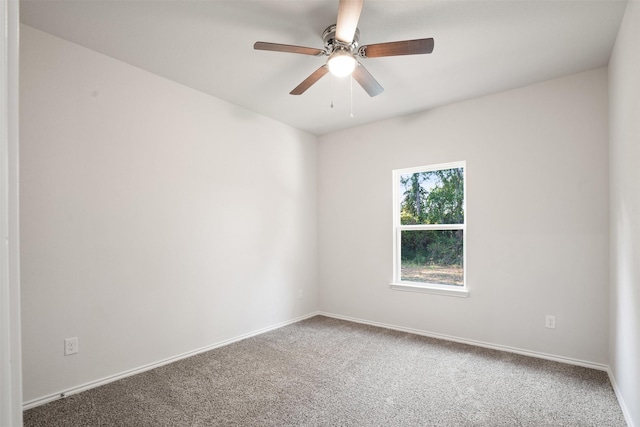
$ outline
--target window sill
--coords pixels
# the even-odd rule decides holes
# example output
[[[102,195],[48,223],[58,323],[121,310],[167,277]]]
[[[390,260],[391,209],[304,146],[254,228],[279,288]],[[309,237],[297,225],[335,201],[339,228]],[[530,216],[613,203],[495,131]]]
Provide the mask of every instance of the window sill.
[[[390,283],[390,288],[393,290],[426,293],[465,298],[469,296],[469,291],[465,288],[460,288],[451,286],[441,285],[420,284],[406,283]]]

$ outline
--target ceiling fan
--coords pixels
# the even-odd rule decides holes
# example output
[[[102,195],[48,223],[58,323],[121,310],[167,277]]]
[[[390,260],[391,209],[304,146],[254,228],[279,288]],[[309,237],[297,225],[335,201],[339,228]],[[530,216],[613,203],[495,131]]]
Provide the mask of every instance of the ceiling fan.
[[[356,58],[373,58],[402,55],[423,54],[432,53],[434,46],[433,38],[416,39],[359,46],[359,31],[357,27],[364,0],[340,0],[337,18],[337,24],[327,27],[322,34],[324,49],[306,47],[257,41],[254,45],[254,49],[302,54],[314,56],[328,56],[327,62],[315,71],[289,93],[293,95],[300,95],[329,72],[339,77],[351,75],[371,97],[378,95],[385,90]]]

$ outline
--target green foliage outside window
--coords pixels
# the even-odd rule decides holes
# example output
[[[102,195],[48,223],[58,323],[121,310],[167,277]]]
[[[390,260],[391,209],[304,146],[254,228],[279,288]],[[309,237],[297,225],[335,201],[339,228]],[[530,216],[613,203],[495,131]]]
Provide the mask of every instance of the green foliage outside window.
[[[401,225],[424,224],[464,224],[464,181],[462,168],[440,170],[423,172],[400,176],[400,182],[404,191],[401,203]]]
[[[464,176],[462,168],[449,169],[421,172],[400,176],[400,182],[402,191],[402,198],[400,206],[400,221],[402,225],[447,224],[464,224]],[[463,230],[403,230],[401,240],[401,252],[403,264],[409,263],[419,265],[462,266],[463,260]]]

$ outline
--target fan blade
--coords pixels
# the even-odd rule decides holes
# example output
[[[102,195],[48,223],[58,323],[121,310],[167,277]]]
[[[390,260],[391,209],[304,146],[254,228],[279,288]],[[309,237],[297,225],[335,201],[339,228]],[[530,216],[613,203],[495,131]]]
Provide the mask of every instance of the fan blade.
[[[427,54],[432,52],[434,47],[434,39],[432,38],[409,40],[393,42],[374,44],[360,47],[361,57],[371,58],[392,56],[420,54]]]
[[[292,95],[300,95],[306,91],[310,87],[326,74],[329,72],[328,68],[325,63],[325,65],[323,65],[315,71],[301,83],[289,93]]]
[[[254,49],[259,50],[274,51],[292,53],[310,55],[315,56],[319,56],[324,54],[324,50],[313,48],[291,45],[263,42],[258,41],[254,45]]]
[[[353,42],[364,0],[340,0],[339,4],[336,28],[335,38],[340,41],[349,44]]]
[[[382,87],[375,79],[366,69],[362,64],[358,63],[352,74],[352,76],[371,97],[377,96],[385,90]]]

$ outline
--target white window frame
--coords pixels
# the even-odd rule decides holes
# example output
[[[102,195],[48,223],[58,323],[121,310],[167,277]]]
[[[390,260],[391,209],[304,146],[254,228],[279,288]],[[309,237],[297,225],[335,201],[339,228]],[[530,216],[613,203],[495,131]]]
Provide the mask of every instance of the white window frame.
[[[417,167],[393,170],[392,176],[393,180],[393,280],[389,287],[394,290],[428,293],[460,297],[469,297],[469,291],[466,278],[467,268],[467,237],[466,226],[467,222],[466,161],[453,162]],[[456,168],[463,168],[464,224],[440,224],[406,225],[400,224],[400,203],[402,195],[400,193],[400,176],[409,174]],[[405,281],[401,281],[401,231],[406,230],[452,230],[463,230],[463,286]]]

